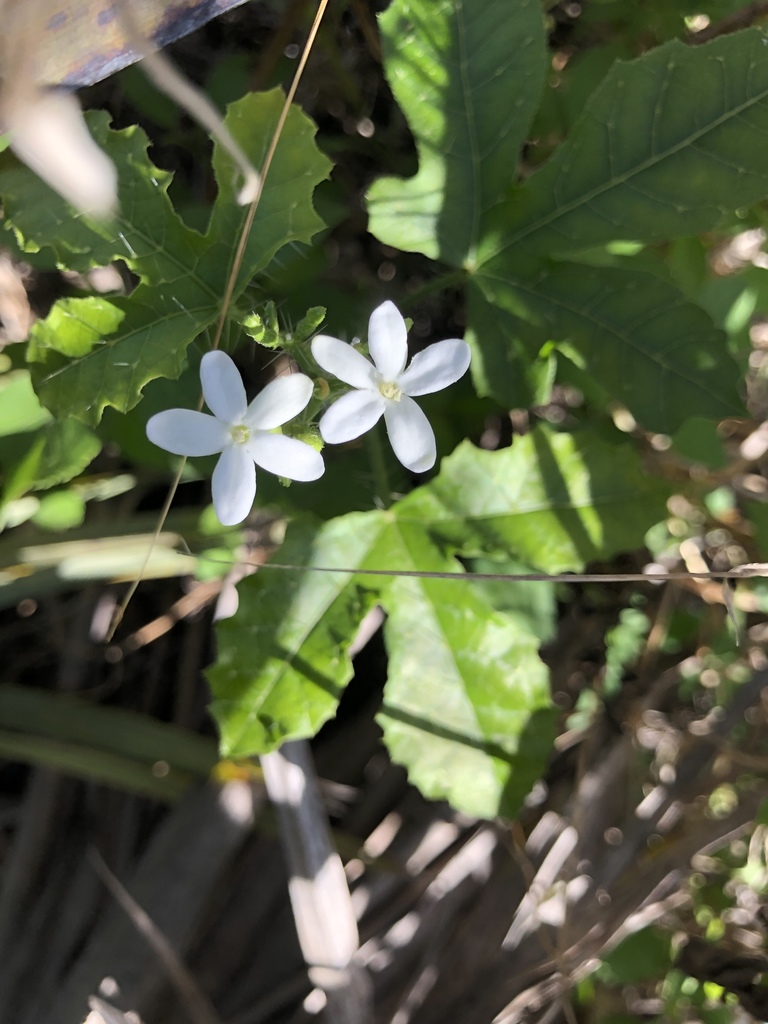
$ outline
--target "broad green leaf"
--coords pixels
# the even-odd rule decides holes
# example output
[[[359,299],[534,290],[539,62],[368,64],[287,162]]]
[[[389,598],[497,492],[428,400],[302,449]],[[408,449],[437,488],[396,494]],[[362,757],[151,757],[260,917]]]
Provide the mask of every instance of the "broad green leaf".
[[[645,429],[673,433],[692,415],[715,419],[746,414],[736,389],[741,377],[739,367],[727,350],[725,335],[700,307],[691,302],[673,285],[653,274],[619,267],[588,267],[575,264],[552,264],[549,273],[534,280],[516,277],[514,266],[505,271],[497,260],[493,269],[484,267],[472,286],[479,286],[490,303],[518,320],[517,347],[514,326],[506,337],[485,330],[476,337],[483,367],[489,366],[493,373],[483,372],[487,388],[500,402],[514,394],[514,384],[509,381],[516,352],[528,346],[533,324],[541,345],[549,339],[563,348],[596,384],[616,400],[626,405]],[[505,375],[504,359],[510,362]]]
[[[30,201],[45,206],[44,188],[30,172],[20,169],[0,173],[0,188],[12,196],[11,221],[29,246],[51,244],[65,265],[93,264],[121,256],[142,280],[130,298],[65,300],[55,305],[48,319],[36,325],[29,348],[35,386],[44,404],[59,417],[72,416],[95,425],[108,405],[125,412],[137,404],[144,386],[157,377],[178,378],[188,346],[217,319],[240,231],[249,213],[233,203],[234,171],[216,150],[213,159],[222,184],[205,237],[185,227],[173,211],[165,191],[169,177],[153,167],[146,157],[146,139],[138,129],[112,133],[99,118],[100,139],[116,163],[121,182],[119,228],[91,227],[51,197],[49,214],[39,210],[34,216],[24,214]],[[290,109],[256,213],[233,300],[284,244],[308,240],[323,226],[312,206],[313,187],[328,174],[330,164],[313,143],[314,124],[296,108]],[[249,156],[258,165],[277,124],[284,96],[276,89],[267,94],[251,94],[232,106],[227,122]]]
[[[203,246],[201,236],[185,226],[173,210],[167,191],[172,175],[154,166],[147,155],[149,142],[143,130],[135,126],[119,131],[110,130],[108,114],[101,111],[87,114],[89,126],[95,139],[113,160],[118,170],[119,211],[114,222],[102,223],[79,216],[36,175],[8,154],[0,164],[0,188],[6,221],[13,229],[22,250],[33,252],[44,246],[52,248],[61,267],[80,270],[107,265],[115,259],[122,259],[142,280],[156,282],[172,280],[192,272]]]
[[[108,300],[98,297],[62,300],[54,306],[48,318],[34,326],[27,356],[32,362],[33,378],[40,401],[57,416],[75,416],[90,425],[97,425],[107,405],[124,412],[138,404],[144,385],[158,377],[178,377],[183,368],[186,351],[190,343],[216,319],[216,304],[199,293],[192,282],[183,280],[173,284],[162,284],[156,287],[140,285],[130,297]]]
[[[274,748],[286,739],[312,735],[333,712],[352,672],[346,652],[362,615],[376,595],[390,615],[385,636],[391,664],[380,721],[393,757],[406,765],[414,782],[429,796],[445,798],[471,814],[512,814],[543,768],[552,737],[546,672],[536,652],[551,631],[552,605],[543,606],[533,618],[506,604],[490,588],[467,581],[377,576],[376,572],[461,571],[442,544],[468,555],[518,556],[527,564],[552,572],[580,568],[585,562],[641,545],[648,524],[664,516],[667,487],[645,476],[635,451],[627,444],[609,445],[586,433],[576,436],[539,429],[503,451],[483,452],[466,443],[444,462],[440,475],[387,512],[353,513],[320,528],[293,525],[277,560],[285,564],[346,569],[338,574],[265,569],[241,583],[239,612],[218,626],[219,658],[209,672],[224,755],[245,756]]]
[[[728,211],[757,202],[768,194],[768,63],[763,32],[748,29],[695,48],[672,41],[629,63],[617,63],[597,90],[570,135],[551,160],[494,216],[480,258],[485,261],[510,247],[536,253],[571,253],[618,238],[652,242],[713,229]]]
[[[217,625],[218,659],[207,671],[214,697],[211,710],[220,728],[222,753],[226,756],[246,756],[276,748],[287,739],[312,736],[335,711],[340,695],[353,673],[346,651],[371,600],[371,594],[352,580],[352,574],[327,574],[308,571],[291,572],[265,569],[245,579],[239,586],[239,607],[235,615]],[[321,529],[301,523],[292,524],[278,558],[287,564],[358,567],[377,544],[387,521],[382,513],[354,514],[330,522]]]
[[[28,370],[13,370],[0,375],[0,438],[33,430],[50,421],[50,414],[42,408],[31,385]]]
[[[529,632],[533,634],[543,643],[554,638],[556,619],[556,584],[546,582],[538,582],[532,587],[528,581],[500,580],[473,580],[473,587],[495,610],[503,612],[514,619]],[[510,576],[532,573],[532,566],[501,556],[494,558],[476,558],[467,560],[467,570],[474,574],[506,574]]]
[[[437,550],[424,524],[414,521],[401,523],[394,511],[345,515],[320,528],[293,525],[277,559],[284,564],[346,568],[349,572],[336,574],[265,569],[240,584],[240,606],[235,616],[218,625],[219,658],[208,672],[214,695],[212,711],[220,727],[223,755],[242,756],[271,750],[286,739],[312,735],[334,711],[353,670],[346,652],[361,618],[378,594],[390,616],[386,637],[391,664],[381,720],[394,757],[406,765],[414,781],[430,796],[445,798],[472,814],[513,813],[543,769],[551,740],[546,670],[536,654],[541,639],[531,631],[529,620],[515,612],[498,611],[469,580],[448,582],[369,575],[365,571],[461,571],[458,563]]]
[[[536,168],[552,155],[553,150],[560,145],[582,113],[588,99],[595,91],[616,60],[633,58],[637,55],[629,39],[617,39],[604,45],[575,50],[563,69],[556,68],[544,93],[529,132],[530,144],[526,152],[526,162]]]
[[[380,178],[368,194],[371,233],[387,244],[443,260],[457,266],[473,264],[489,211],[504,198],[514,179],[518,154],[539,97],[547,67],[542,13],[538,0],[482,0],[395,0],[379,19],[386,72],[395,97],[406,115],[418,148],[419,170],[413,179]]]
[[[537,655],[540,640],[513,616],[494,609],[470,582],[398,578],[381,597],[388,616],[385,635],[390,664],[382,709],[377,718],[392,758],[407,767],[410,780],[428,797],[447,800],[456,808],[476,816],[514,815],[546,764],[554,734],[547,670]],[[391,527],[393,553],[400,568],[456,572],[460,564],[442,554],[429,539],[422,524],[397,520]]]
[[[0,376],[0,464],[3,470],[2,497],[4,502],[16,499],[31,489],[40,490],[68,480],[83,471],[101,449],[101,442],[85,425],[73,419],[54,420],[49,412],[42,407],[31,386],[28,371],[17,370]]]
[[[566,435],[540,426],[524,437],[516,438],[511,448],[486,452],[465,441],[452,455],[444,459],[438,477],[412,493],[397,506],[399,522],[419,521],[435,536],[467,556],[502,553],[548,572],[578,571],[589,561],[608,558],[617,552],[640,547],[649,525],[665,515],[665,502],[671,488],[647,475],[635,448],[628,442],[608,444],[586,431]]]
[[[268,173],[265,179],[244,255],[243,264],[233,298],[237,297],[256,273],[264,268],[282,247],[295,242],[307,242],[326,226],[314,210],[312,195],[318,183],[328,177],[332,164],[315,145],[316,125],[297,107],[291,106]],[[249,211],[235,203],[238,179],[228,154],[216,145],[213,160],[219,191],[206,238],[209,247],[203,261],[206,273],[218,282],[223,271],[228,271],[240,233]],[[272,136],[277,129],[285,98],[280,88],[261,94],[249,94],[228,107],[226,122],[228,128],[256,167],[262,167]]]
[[[40,444],[39,460],[32,485],[35,489],[45,489],[69,480],[83,471],[101,450],[101,443],[94,433],[78,421],[70,418],[62,420],[54,420],[41,429],[39,436]]]
[[[501,302],[494,303],[489,301],[475,278],[469,278],[466,289],[468,326],[465,338],[472,350],[471,374],[478,395],[494,398],[505,409],[528,408],[549,402],[556,368],[547,333],[503,306]]]

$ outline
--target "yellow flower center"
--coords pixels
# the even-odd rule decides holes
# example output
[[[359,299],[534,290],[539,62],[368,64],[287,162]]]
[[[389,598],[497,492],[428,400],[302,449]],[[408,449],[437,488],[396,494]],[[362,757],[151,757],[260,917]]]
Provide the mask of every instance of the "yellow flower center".
[[[387,382],[383,381],[379,383],[379,391],[385,398],[396,402],[399,402],[402,396],[402,390],[393,382]]]
[[[250,434],[249,429],[243,425],[236,425],[230,428],[230,433],[232,440],[235,444],[243,444],[248,441]]]

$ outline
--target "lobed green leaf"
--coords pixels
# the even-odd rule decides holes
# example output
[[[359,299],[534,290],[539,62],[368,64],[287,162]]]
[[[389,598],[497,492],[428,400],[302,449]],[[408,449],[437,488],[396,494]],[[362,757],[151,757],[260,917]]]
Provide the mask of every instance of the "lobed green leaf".
[[[156,283],[173,280],[192,271],[203,248],[201,236],[185,225],[175,213],[167,193],[172,175],[152,165],[147,152],[149,141],[143,130],[136,126],[118,131],[110,129],[107,112],[99,111],[86,114],[92,135],[114,162],[118,172],[119,211],[113,222],[98,222],[76,214],[66,202],[31,171],[8,156],[0,164],[0,193],[3,197],[5,217],[23,251],[34,252],[45,245],[53,249],[60,267],[82,271],[121,259],[143,280]]]
[[[653,242],[711,230],[732,210],[755,203],[768,195],[768,63],[763,32],[748,29],[693,48],[674,40],[628,63],[617,62],[589,101],[581,118],[551,160],[498,210],[483,244],[483,263],[507,249],[521,249],[530,253],[565,254],[619,238]]]
[[[169,177],[148,162],[145,137],[139,129],[111,132],[102,116],[95,119],[95,134],[116,163],[121,183],[121,212],[117,225],[92,225],[77,217],[30,172],[20,168],[0,170],[0,191],[8,195],[10,220],[25,245],[51,244],[63,265],[83,268],[121,257],[142,280],[130,298],[63,300],[55,305],[47,319],[35,326],[29,349],[35,386],[44,405],[59,417],[71,416],[96,425],[108,405],[124,412],[138,404],[144,385],[158,377],[179,377],[187,348],[217,319],[240,231],[249,213],[234,203],[234,175],[226,156],[215,150],[214,161],[221,187],[205,237],[187,228],[173,210],[166,193]],[[288,115],[253,223],[233,298],[237,298],[256,272],[266,266],[281,246],[308,240],[323,226],[312,205],[314,186],[328,174],[330,163],[314,146],[314,124],[295,107]],[[278,89],[266,94],[250,94],[231,107],[227,124],[256,165],[261,161],[279,117],[284,98]]]
[[[326,574],[309,571],[283,572],[264,570],[239,584],[239,607],[234,616],[217,624],[218,659],[207,671],[214,697],[211,710],[220,727],[222,752],[226,756],[244,756],[274,749],[287,739],[312,736],[335,711],[340,695],[352,675],[351,661],[346,652],[372,597],[353,580],[353,574]],[[379,514],[355,514],[332,521],[320,529],[308,523],[293,523],[279,557],[290,565],[358,567],[377,544],[383,526]]]
[[[641,546],[648,525],[663,517],[670,488],[661,481],[647,476],[637,451],[629,442],[606,443],[587,430],[568,435],[541,426],[516,440],[511,447],[497,451],[481,451],[466,441],[443,461],[439,476],[410,495],[397,506],[400,522],[415,520],[425,526],[431,534],[469,557],[485,553],[510,555],[545,572],[579,571],[588,562]]]
[[[544,24],[537,0],[485,0],[481,4],[471,0],[395,0],[379,19],[387,76],[396,99],[406,115],[418,148],[419,170],[413,179],[380,178],[367,193],[371,232],[386,244],[458,265],[473,265],[477,247],[486,230],[488,214],[506,195],[514,179],[518,155],[543,85],[546,68]]]
[[[554,736],[554,722],[549,696],[548,671],[538,655],[540,640],[515,617],[496,610],[470,581],[398,578],[381,598],[388,615],[385,631],[389,665],[382,709],[377,718],[392,758],[407,767],[410,780],[428,797],[449,800],[453,806],[476,816],[514,815],[544,768]],[[456,573],[460,563],[442,554],[429,537],[423,524],[396,519],[391,529],[397,567]]]
[[[654,274],[621,267],[590,267],[577,264],[554,264],[534,281],[518,277],[499,260],[485,267],[473,283],[492,306],[508,317],[508,338],[485,329],[475,338],[483,366],[497,372],[484,373],[485,390],[501,401],[512,397],[508,374],[503,373],[503,363],[531,346],[531,335],[542,344],[548,339],[565,349],[587,375],[613,399],[625,405],[646,429],[671,433],[692,417],[699,416],[715,419],[746,414],[737,387],[743,374],[728,350],[726,337],[703,310],[674,286]]]

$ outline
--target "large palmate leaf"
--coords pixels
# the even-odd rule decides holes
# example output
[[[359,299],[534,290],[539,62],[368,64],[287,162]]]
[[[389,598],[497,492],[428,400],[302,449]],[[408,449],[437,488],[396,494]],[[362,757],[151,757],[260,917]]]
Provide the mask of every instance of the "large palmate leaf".
[[[387,243],[417,249],[467,270],[469,339],[475,350],[473,374],[478,391],[508,406],[535,404],[548,380],[549,363],[540,356],[547,343],[561,344],[607,396],[625,403],[645,428],[674,431],[689,416],[716,418],[745,413],[736,391],[739,372],[719,331],[668,283],[628,271],[564,266],[551,258],[622,240],[653,242],[712,229],[735,210],[768,195],[768,69],[764,36],[757,31],[740,32],[694,49],[673,41],[631,62],[617,62],[594,93],[567,138],[544,167],[515,189],[516,163],[513,150],[527,124],[527,108],[481,166],[476,179],[455,169],[473,167],[467,140],[490,137],[498,128],[499,105],[481,102],[445,102],[462,75],[432,75],[436,54],[458,59],[459,25],[481,25],[487,7],[454,0],[441,5],[434,32],[420,5],[392,5],[384,22],[388,74],[418,142],[420,171],[414,180],[377,182],[368,196],[372,230]],[[526,98],[536,66],[533,44],[520,65],[513,63],[499,81],[488,77],[466,91],[472,100],[497,87]],[[533,40],[533,28],[521,32],[511,28],[517,17],[534,19],[533,12],[517,6],[498,21],[496,40],[509,28],[519,39]],[[463,180],[462,189],[448,197],[444,181]],[[402,51],[395,29],[411,28]],[[488,68],[484,55],[472,63]]]
[[[745,414],[736,386],[741,378],[740,368],[728,352],[726,334],[714,325],[708,315],[674,286],[655,275],[626,268],[581,266],[576,264],[553,265],[537,279],[515,278],[512,267],[505,275],[497,265],[493,275],[486,266],[469,286],[472,297],[478,287],[501,319],[504,314],[511,318],[508,339],[487,329],[477,332],[475,347],[484,370],[483,390],[503,402],[516,398],[520,385],[515,376],[504,372],[503,358],[525,350],[525,338],[537,338],[540,344],[549,339],[561,346],[610,397],[626,405],[645,429],[673,433],[691,417],[703,415],[714,419]],[[482,298],[472,299],[470,309],[475,303],[482,308]],[[483,325],[485,313],[477,318]]]
[[[212,710],[221,730],[223,754],[244,756],[272,749],[288,738],[311,736],[332,713],[352,673],[347,651],[363,614],[378,594],[390,616],[386,637],[391,662],[380,721],[394,757],[406,765],[414,780],[428,795],[447,798],[471,814],[513,813],[542,770],[551,741],[547,673],[537,654],[540,639],[523,616],[495,609],[483,591],[468,580],[446,581],[367,575],[367,571],[461,571],[461,565],[437,550],[424,525],[412,520],[401,524],[395,514],[376,511],[340,517],[319,530],[293,525],[278,558],[287,564],[349,569],[339,574],[265,570],[240,584],[240,606],[235,616],[218,626],[219,658],[208,672],[214,695]]]
[[[511,555],[546,572],[579,571],[587,562],[640,546],[649,525],[663,516],[670,487],[646,475],[639,456],[629,443],[608,444],[587,431],[571,435],[540,427],[524,437],[515,439],[513,447],[493,452],[479,450],[467,441],[442,463],[441,473],[429,484],[415,491],[397,506],[400,522],[416,521],[469,557],[484,552]]]
[[[483,246],[483,260],[512,247],[540,253],[569,253],[618,238],[653,241],[694,234],[715,227],[726,212],[754,203],[768,194],[768,67],[764,33],[750,29],[693,49],[674,40],[629,63],[617,62],[587,105],[583,115],[556,154],[494,217]]]
[[[763,34],[747,31],[694,50],[673,42],[630,63],[617,63],[585,108],[583,116],[553,158],[498,212],[484,243],[486,257],[476,280],[484,298],[510,315],[506,340],[483,327],[489,315],[479,313],[475,343],[481,358],[476,379],[482,391],[503,402],[520,396],[520,370],[547,339],[566,344],[584,370],[609,396],[626,404],[645,428],[674,431],[691,416],[718,418],[745,413],[737,392],[740,370],[728,353],[724,337],[700,310],[665,282],[630,271],[541,263],[534,255],[563,253],[622,238],[653,241],[710,229],[737,206],[751,203],[768,193],[768,73]],[[469,303],[482,311],[482,300],[475,296]]]
[[[540,428],[502,452],[481,452],[467,442],[445,461],[438,477],[387,512],[356,513],[333,520],[320,530],[293,525],[278,559],[285,564],[345,569],[342,573],[266,570],[240,584],[241,604],[234,618],[219,625],[219,660],[209,672],[225,754],[248,755],[271,749],[287,738],[312,735],[333,712],[352,671],[346,652],[364,610],[377,598],[389,614],[385,637],[391,665],[379,719],[393,758],[404,764],[421,791],[478,815],[512,814],[543,768],[551,739],[547,673],[537,654],[540,644],[552,634],[553,602],[544,602],[536,615],[526,615],[480,581],[390,577],[386,572],[463,572],[445,546],[471,557],[481,552],[508,559],[510,552],[528,564],[551,572],[579,568],[587,561],[640,545],[648,525],[663,515],[668,488],[645,476],[630,446],[599,441],[586,432],[576,437]]]
[[[84,267],[121,257],[142,281],[129,299],[92,299],[55,305],[48,319],[35,327],[29,349],[35,385],[44,404],[58,416],[73,416],[94,425],[108,405],[125,412],[139,401],[144,384],[158,376],[177,377],[188,345],[217,318],[236,244],[248,212],[234,204],[233,193],[234,172],[221,154],[214,155],[221,187],[205,237],[187,228],[173,211],[165,191],[169,176],[155,169],[146,156],[146,137],[137,129],[112,133],[101,117],[96,119],[96,135],[117,166],[121,182],[121,212],[117,226],[91,225],[73,215],[33,174],[17,166],[0,171],[0,189],[10,200],[8,211],[16,233],[28,248],[50,244],[65,265]],[[323,226],[312,205],[313,187],[327,175],[330,164],[313,143],[314,125],[294,107],[284,126],[255,218],[234,298],[284,244],[308,240]],[[250,95],[230,107],[227,122],[254,163],[260,162],[279,118],[284,96],[278,91]]]
[[[486,214],[505,196],[513,180],[518,153],[540,94],[546,69],[544,28],[540,4],[534,0],[483,0],[482,4],[473,0],[395,0],[380,18],[386,73],[396,98],[405,112],[418,146],[419,173],[410,180],[383,178],[368,192],[371,229],[382,241],[402,249],[419,251],[457,266],[473,264],[477,246],[486,229]]]

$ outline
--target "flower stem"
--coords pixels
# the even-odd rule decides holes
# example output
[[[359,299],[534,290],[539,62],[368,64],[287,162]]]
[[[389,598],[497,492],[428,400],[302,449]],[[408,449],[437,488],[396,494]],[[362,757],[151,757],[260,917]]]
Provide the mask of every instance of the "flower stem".
[[[382,427],[380,423],[366,435],[374,480],[375,494],[384,509],[389,508],[392,503],[391,490],[382,441]]]

